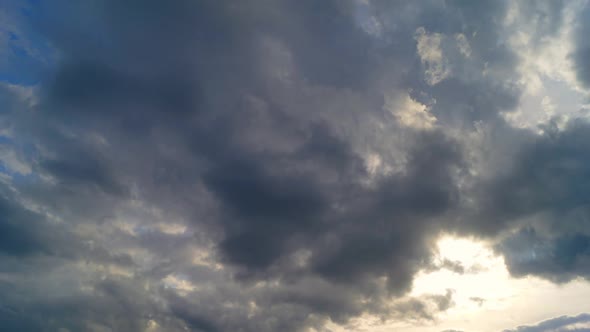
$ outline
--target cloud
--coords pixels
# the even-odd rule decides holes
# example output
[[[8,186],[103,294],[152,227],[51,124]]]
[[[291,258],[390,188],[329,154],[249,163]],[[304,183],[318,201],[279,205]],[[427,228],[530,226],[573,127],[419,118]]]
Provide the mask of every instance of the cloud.
[[[511,220],[520,230],[509,236],[498,246],[499,251],[505,255],[509,269],[516,275],[537,274],[555,280],[569,280],[578,276],[588,276],[583,267],[587,258],[586,239],[589,233],[582,221],[586,212],[586,205],[584,201],[585,181],[587,170],[585,158],[587,154],[584,137],[588,130],[588,124],[582,120],[572,120],[564,130],[548,127],[545,133],[522,145],[511,168],[502,175],[495,178],[486,187],[486,195],[482,199],[483,214],[493,222],[503,223]]]
[[[546,237],[538,235],[534,228],[524,228],[501,243],[500,250],[504,255],[511,273],[521,276],[531,274],[545,277],[556,282],[565,282],[580,276],[588,277],[589,270],[586,268],[590,252],[590,239],[587,235],[581,234],[571,234]]]
[[[422,63],[426,65],[425,76],[426,81],[429,85],[433,85],[437,84],[446,78],[450,73],[450,69],[449,69],[440,47],[442,36],[437,33],[430,35],[422,27],[417,29],[416,33],[417,47],[417,51]]]
[[[567,331],[589,331],[590,329],[589,325],[590,319],[590,314],[581,314],[577,316],[563,316],[554,318],[541,322],[536,325],[528,326],[520,326],[515,329],[511,330],[505,330],[505,332],[545,332],[554,331],[558,332]]]
[[[579,22],[575,31],[575,48],[573,54],[574,64],[574,68],[577,78],[582,85],[587,89],[590,84],[590,64],[587,62],[590,55],[590,45],[584,36],[585,36],[590,28],[588,21],[588,16],[590,15],[590,11],[587,7],[578,12],[577,22]]]
[[[28,102],[6,85],[0,86],[2,128],[10,128],[2,159],[13,172],[3,171],[0,228],[0,259],[8,276],[0,285],[10,296],[0,310],[0,320],[13,330],[104,330],[141,331],[158,328],[168,331],[295,331],[308,327],[320,328],[328,321],[344,325],[352,318],[369,313],[397,319],[431,319],[452,306],[452,293],[407,299],[415,273],[431,267],[436,238],[445,231],[491,237],[520,225],[516,220],[543,211],[558,216],[582,206],[584,167],[584,124],[540,135],[508,126],[499,113],[514,110],[520,98],[518,58],[507,42],[503,22],[509,10],[504,2],[402,4],[375,0],[360,7],[356,1],[256,1],[251,3],[210,1],[90,1],[37,3],[25,17],[58,55],[49,70],[38,73],[38,87],[30,90],[35,102]],[[585,251],[585,236],[571,224],[572,238],[564,229],[549,250],[580,257]],[[476,150],[506,155],[515,148],[513,166],[493,173],[478,167]],[[484,127],[496,133],[490,140],[470,141]],[[465,267],[447,260],[440,266],[463,274]],[[567,273],[580,275],[582,263],[575,258]],[[502,247],[510,264],[514,247],[508,242]],[[504,142],[506,138],[517,138],[514,148]]]

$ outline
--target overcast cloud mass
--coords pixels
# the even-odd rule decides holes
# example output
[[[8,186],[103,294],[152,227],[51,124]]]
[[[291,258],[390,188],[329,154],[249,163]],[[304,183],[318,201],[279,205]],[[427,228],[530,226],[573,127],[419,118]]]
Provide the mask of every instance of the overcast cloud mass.
[[[0,0],[0,331],[160,331],[245,332],[370,330],[351,323],[367,314],[386,321],[434,324],[442,313],[453,308],[455,291],[409,296],[417,272],[447,269],[459,274],[477,273],[477,268],[436,259],[437,240],[445,234],[488,242],[515,279],[533,276],[559,284],[590,278],[590,127],[588,101],[590,85],[590,4],[586,1],[547,1],[224,0],[92,0],[66,1]],[[560,317],[532,326],[506,326],[516,331],[588,331],[588,314]]]

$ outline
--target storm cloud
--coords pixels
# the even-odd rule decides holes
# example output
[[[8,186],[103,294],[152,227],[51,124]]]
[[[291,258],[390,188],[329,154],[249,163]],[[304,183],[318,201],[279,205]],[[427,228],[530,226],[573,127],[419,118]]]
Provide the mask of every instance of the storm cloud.
[[[513,275],[535,274],[558,282],[589,274],[590,232],[587,221],[589,126],[584,118],[571,120],[563,127],[549,123],[539,131],[511,126],[505,116],[516,111],[524,89],[519,71],[522,59],[509,40],[517,26],[508,22],[515,6],[503,1],[434,1],[401,3],[386,1],[138,1],[10,2],[0,15],[15,18],[1,26],[3,56],[20,77],[34,77],[34,84],[1,76],[0,148],[0,290],[6,300],[0,306],[0,328],[25,331],[296,331],[311,327],[323,330],[327,321],[345,326],[352,318],[367,314],[400,321],[435,320],[437,314],[453,306],[452,292],[409,298],[415,274],[431,267],[436,240],[442,233],[465,234],[494,241]],[[561,2],[547,2],[547,6],[526,2],[515,12],[535,11],[537,29],[550,36],[563,25]],[[586,85],[583,42],[573,57],[580,82]],[[29,71],[14,64],[15,52],[35,65]],[[464,273],[462,265],[448,261],[445,268]]]

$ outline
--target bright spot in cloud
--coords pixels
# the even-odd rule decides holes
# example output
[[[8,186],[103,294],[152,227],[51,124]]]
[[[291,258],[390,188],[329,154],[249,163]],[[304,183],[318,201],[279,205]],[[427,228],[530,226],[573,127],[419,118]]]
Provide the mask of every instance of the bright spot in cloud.
[[[436,124],[437,118],[429,112],[429,107],[413,99],[407,94],[399,100],[388,99],[385,106],[397,119],[402,126],[418,129],[432,129]]]
[[[445,237],[438,241],[438,254],[435,260],[440,266],[443,261],[453,262],[463,267],[465,273],[461,274],[445,268],[431,272],[421,272],[414,282],[413,294],[417,295],[425,293],[438,293],[450,288],[456,290],[454,298],[456,305],[451,311],[474,311],[484,304],[488,307],[500,308],[505,305],[504,300],[514,294],[514,290],[509,281],[509,274],[506,268],[502,257],[495,256],[491,249],[487,247],[482,243],[467,239]]]
[[[473,239],[444,236],[437,243],[437,252],[434,263],[439,266],[448,261],[464,266],[464,274],[458,273],[444,267],[434,271],[421,271],[415,279],[411,296],[419,296],[425,294],[443,293],[447,289],[452,289],[454,306],[439,315],[436,322],[430,324],[396,325],[396,331],[413,332],[439,332],[443,330],[477,331],[485,332],[500,331],[523,325],[532,325],[547,318],[590,311],[590,304],[586,300],[590,295],[590,284],[582,280],[576,280],[566,284],[558,285],[535,277],[513,278],[507,269],[503,257],[495,255],[490,245]],[[388,331],[386,327],[373,331]]]
[[[176,290],[179,294],[184,295],[195,290],[196,286],[194,285],[188,280],[179,276],[172,274],[161,280],[166,288],[172,288]]]
[[[444,56],[441,46],[443,35],[439,33],[428,33],[422,26],[416,30],[415,37],[417,44],[417,52],[422,62],[426,66],[424,74],[426,82],[430,85],[436,85],[448,77],[451,73],[447,60]]]

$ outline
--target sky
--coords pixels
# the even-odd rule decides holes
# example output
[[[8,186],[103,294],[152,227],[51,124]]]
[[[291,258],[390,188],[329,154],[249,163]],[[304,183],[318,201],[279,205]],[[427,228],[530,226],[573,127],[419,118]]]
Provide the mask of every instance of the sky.
[[[590,121],[590,2],[586,0],[461,1],[317,0],[0,0],[0,332],[61,332],[301,332],[541,332],[590,331]]]

